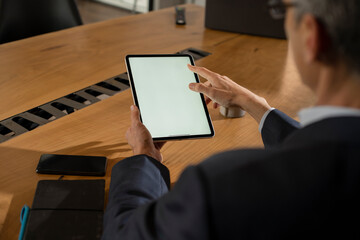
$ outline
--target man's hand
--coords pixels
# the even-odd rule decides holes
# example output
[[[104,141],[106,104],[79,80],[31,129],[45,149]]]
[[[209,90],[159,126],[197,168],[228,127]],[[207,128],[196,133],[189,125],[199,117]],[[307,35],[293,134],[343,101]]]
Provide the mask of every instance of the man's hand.
[[[239,85],[226,76],[223,76],[213,72],[205,68],[188,65],[188,68],[193,72],[198,74],[208,80],[207,82],[203,83],[191,83],[188,87],[192,90],[204,94],[208,105],[212,100],[214,108],[216,108],[220,105],[226,107],[239,107],[247,112],[258,122],[260,122],[262,117],[266,111],[271,108],[264,98],[260,97],[247,89]]]
[[[162,156],[160,150],[165,143],[166,142],[162,142],[154,143],[152,137],[150,133],[145,126],[141,123],[140,119],[140,115],[139,111],[137,107],[133,105],[131,108],[131,125],[126,134],[127,140],[133,151],[134,155],[138,155],[143,154],[147,155],[161,162],[162,162]]]

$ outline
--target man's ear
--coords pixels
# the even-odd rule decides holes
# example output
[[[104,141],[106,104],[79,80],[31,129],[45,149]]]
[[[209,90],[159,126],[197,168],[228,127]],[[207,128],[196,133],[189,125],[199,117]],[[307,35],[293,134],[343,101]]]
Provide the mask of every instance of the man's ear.
[[[305,14],[302,18],[301,23],[302,38],[304,54],[304,60],[308,63],[315,62],[313,61],[319,60],[322,51],[321,47],[322,37],[321,31],[321,27],[315,17],[309,14]]]

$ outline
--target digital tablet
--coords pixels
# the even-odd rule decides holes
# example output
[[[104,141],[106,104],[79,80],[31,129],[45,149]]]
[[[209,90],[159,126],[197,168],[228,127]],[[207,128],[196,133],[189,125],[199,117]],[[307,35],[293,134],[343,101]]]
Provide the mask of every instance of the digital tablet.
[[[190,83],[199,82],[199,77],[188,69],[187,64],[195,65],[192,56],[184,54],[164,54],[162,55],[126,55],[126,62],[134,103],[140,109],[141,120],[151,134],[154,141],[159,141],[183,139],[198,138],[206,138],[215,136],[212,124],[204,98],[202,94],[191,91],[188,86]]]

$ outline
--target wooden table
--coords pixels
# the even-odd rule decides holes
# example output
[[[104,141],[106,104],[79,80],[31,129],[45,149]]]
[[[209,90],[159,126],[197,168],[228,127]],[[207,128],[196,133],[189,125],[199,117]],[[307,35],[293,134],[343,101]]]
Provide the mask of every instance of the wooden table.
[[[245,87],[266,98],[271,105],[284,111],[294,117],[299,109],[310,105],[315,101],[312,93],[302,85],[293,64],[288,56],[286,41],[204,29],[204,8],[193,5],[187,5],[187,26],[178,26],[174,24],[174,8],[87,25],[0,45],[0,120],[7,118],[126,71],[124,60],[125,54],[148,53],[173,53],[192,46],[212,53],[212,55],[197,61],[197,65],[204,66],[223,75],[226,75]],[[48,153],[90,155],[103,155],[108,157],[108,167],[105,178],[107,192],[109,188],[111,169],[114,164],[132,154],[125,138],[125,133],[129,125],[129,108],[133,101],[129,89],[114,96],[0,144],[0,238],[8,240],[16,239],[20,228],[19,215],[21,208],[24,204],[31,206],[37,182],[44,179],[58,179],[57,175],[39,175],[34,172],[41,154]],[[185,167],[192,164],[196,164],[214,153],[234,148],[263,147],[257,124],[249,115],[238,119],[227,119],[221,116],[218,111],[209,107],[216,134],[213,139],[170,142],[163,149],[164,163],[170,168],[172,181],[175,182]],[[93,179],[88,177],[65,176],[65,179]]]

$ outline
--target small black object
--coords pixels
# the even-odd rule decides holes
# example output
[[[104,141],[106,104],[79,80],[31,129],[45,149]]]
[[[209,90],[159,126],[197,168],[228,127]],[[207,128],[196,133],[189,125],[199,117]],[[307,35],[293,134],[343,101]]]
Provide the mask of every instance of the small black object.
[[[176,15],[176,24],[179,25],[184,25],[186,24],[185,15],[185,8],[183,7],[175,7]]]
[[[106,169],[107,161],[106,157],[96,156],[89,156],[67,155],[47,154],[43,154],[40,159],[36,171],[38,173],[48,174],[71,175],[76,175],[99,176],[104,176]]]

